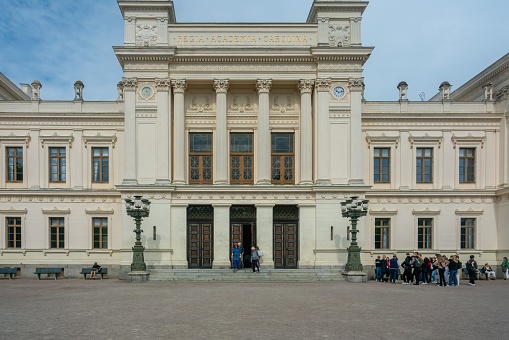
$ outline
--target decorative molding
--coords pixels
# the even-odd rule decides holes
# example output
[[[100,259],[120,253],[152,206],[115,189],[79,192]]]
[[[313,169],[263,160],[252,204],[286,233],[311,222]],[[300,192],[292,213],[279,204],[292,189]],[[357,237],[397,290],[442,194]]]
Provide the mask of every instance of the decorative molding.
[[[124,66],[124,70],[168,70],[169,66],[168,67],[168,63],[125,63]]]
[[[233,112],[244,112],[248,111],[253,112],[255,108],[253,104],[252,103],[252,96],[248,94],[244,95],[239,94],[237,95],[233,95],[232,104],[229,106],[228,111]]]
[[[295,72],[316,72],[316,65],[312,64],[261,64],[230,64],[226,63],[198,64],[175,64],[171,63],[169,66],[171,72],[221,72],[225,71],[238,72],[276,72],[280,71]]]
[[[330,47],[350,47],[350,25],[329,25],[328,39]]]
[[[138,80],[136,77],[128,78],[124,78],[126,77],[122,78],[122,83],[124,87],[124,91],[135,91],[137,86]]]
[[[48,136],[39,136],[39,139],[41,143],[41,147],[44,148],[45,144],[45,143],[49,142],[51,143],[52,142],[67,143],[71,149],[74,140],[74,136],[72,134],[70,135],[59,135],[58,136],[56,132],[52,135]]]
[[[9,209],[0,209],[0,214],[6,215],[4,214],[22,215],[26,215],[27,213],[27,209],[15,209],[15,208],[11,206]]]
[[[284,114],[287,110],[288,111],[292,112],[296,110],[295,98],[291,95],[281,95],[277,94],[273,96],[273,102],[271,107],[270,108],[271,111],[278,111]]]
[[[95,135],[91,136],[85,136],[81,137],[83,138],[85,148],[89,147],[88,146],[88,143],[106,143],[111,144],[114,149],[115,145],[115,144],[117,140],[117,135],[115,134],[111,136],[105,136],[101,135],[99,132]]]
[[[272,80],[270,79],[257,79],[256,86],[257,89],[259,94],[262,93],[269,93],[272,86]]]
[[[443,136],[429,136],[427,133],[423,136],[414,136],[410,134],[408,138],[410,143],[410,147],[411,149],[413,148],[415,143],[424,144],[437,144],[440,149],[443,141]]]
[[[70,209],[59,209],[56,207],[52,208],[54,209],[41,209],[42,213],[45,215],[69,215],[71,211]]]
[[[0,142],[17,143],[25,143],[26,148],[30,147],[29,146],[29,142],[31,141],[31,137],[30,134],[20,136],[16,135],[12,132],[9,135],[5,136],[0,136]]]
[[[145,46],[145,47],[158,45],[157,44],[157,25],[142,25],[138,24],[140,25],[136,25],[136,35],[135,40],[136,46]]]
[[[453,148],[456,149],[458,143],[463,144],[480,144],[481,148],[484,148],[485,140],[486,142],[486,137],[484,136],[472,136],[470,133],[466,136],[457,136],[453,134],[451,138],[451,139],[453,143]]]
[[[171,86],[171,82],[170,78],[155,78],[155,85],[157,90],[160,91],[169,91],[169,89]]]
[[[431,216],[435,216],[440,215],[441,211],[440,209],[438,210],[431,210],[428,208],[427,208],[423,210],[417,210],[413,209],[412,212],[413,215],[417,215],[421,216],[422,215]]]
[[[186,79],[172,79],[171,81],[171,85],[173,88],[174,93],[185,93],[186,87],[187,89],[187,84]]]
[[[373,215],[380,216],[380,215],[387,216],[394,216],[398,214],[398,210],[388,210],[385,208],[384,208],[380,210],[374,210],[370,209],[369,212],[370,215],[375,216]]]
[[[397,149],[399,144],[400,138],[400,136],[388,136],[384,134],[383,132],[381,136],[371,136],[367,134],[366,135],[366,140],[368,144],[368,147],[371,147],[371,144],[394,144]]]
[[[93,210],[91,209],[85,209],[86,214],[91,215],[110,215],[114,214],[114,210],[113,209],[107,210],[102,210],[99,206],[99,208]]]
[[[348,86],[351,92],[361,92],[363,91],[365,86],[363,77],[358,77],[360,78],[349,78],[349,81]]]
[[[301,94],[307,93],[311,93],[312,92],[315,81],[311,79],[303,79],[299,81],[298,88],[299,89]]]
[[[215,106],[214,104],[211,104],[211,100],[210,95],[206,94],[202,95],[192,95],[190,99],[190,103],[187,108],[187,112],[192,113],[211,112],[214,110]]]
[[[216,90],[216,93],[228,93],[229,81],[228,79],[214,79],[213,82],[214,89]]]
[[[466,210],[461,210],[457,209],[455,210],[455,214],[459,216],[478,216],[483,215],[484,211],[485,210],[474,210],[471,208],[470,208]]]
[[[318,92],[329,92],[331,83],[331,78],[325,78],[327,79],[320,78],[322,79],[316,79],[315,85]]]

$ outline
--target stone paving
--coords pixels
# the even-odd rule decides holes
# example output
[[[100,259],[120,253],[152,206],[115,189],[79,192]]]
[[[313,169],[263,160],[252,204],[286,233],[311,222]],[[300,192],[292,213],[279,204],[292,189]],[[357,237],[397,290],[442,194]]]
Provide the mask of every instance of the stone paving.
[[[317,283],[244,283],[176,282],[129,283],[115,279],[95,280],[72,279],[40,280],[18,278],[13,280],[0,279],[0,339],[224,339],[439,339],[507,338],[507,323],[509,299],[509,280],[481,281],[473,288],[464,279],[458,287],[417,286],[372,282],[356,284],[344,282]]]

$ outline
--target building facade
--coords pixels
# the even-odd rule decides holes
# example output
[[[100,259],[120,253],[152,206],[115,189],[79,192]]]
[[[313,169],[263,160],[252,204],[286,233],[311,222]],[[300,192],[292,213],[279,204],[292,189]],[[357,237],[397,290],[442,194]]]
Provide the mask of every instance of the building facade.
[[[341,217],[340,203],[353,195],[370,200],[368,215],[359,222],[363,264],[372,264],[376,255],[411,252],[476,255],[493,264],[509,254],[508,117],[509,54],[454,92],[446,81],[440,85],[440,91],[430,102],[408,102],[406,82],[398,84],[399,100],[392,102],[370,102],[364,98],[363,67],[374,48],[362,45],[361,24],[367,1],[313,0],[306,24],[178,24],[171,0],[118,0],[124,20],[124,45],[113,48],[125,75],[118,85],[118,100],[109,102],[88,102],[83,99],[84,84],[76,81],[74,101],[41,101],[42,85],[36,81],[19,89],[4,77],[0,79],[0,159],[5,163],[0,169],[0,263],[30,270],[37,265],[63,266],[68,276],[75,276],[81,267],[96,261],[111,268],[110,272],[124,278],[132,261],[133,221],[126,213],[122,200],[141,194],[152,202],[150,216],[143,221],[145,260],[150,268],[229,268],[232,242],[243,241],[248,257],[251,244],[264,250],[263,266],[279,269],[312,268],[344,268],[349,242],[349,221]]]

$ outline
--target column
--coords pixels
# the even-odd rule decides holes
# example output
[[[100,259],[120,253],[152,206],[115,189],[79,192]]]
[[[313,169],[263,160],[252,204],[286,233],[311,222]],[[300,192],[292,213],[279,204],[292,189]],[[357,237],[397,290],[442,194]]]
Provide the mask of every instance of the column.
[[[257,147],[255,151],[257,155],[257,183],[262,185],[271,183],[271,178],[270,174],[271,168],[271,137],[269,125],[269,95],[272,84],[272,80],[266,80],[258,79],[256,86],[259,94],[258,131],[258,136]]]
[[[70,170],[72,174],[71,179],[72,181],[71,188],[79,190],[83,189],[83,161],[84,163],[83,154],[83,142],[82,144],[83,136],[83,129],[74,129],[74,148],[70,148],[69,152],[72,154],[72,162],[68,162],[66,166],[70,166]]]
[[[171,80],[174,93],[174,155],[173,159],[174,169],[174,178],[173,182],[176,184],[185,184],[185,168],[187,158],[185,154],[185,117],[184,96],[187,85],[185,79]]]
[[[170,244],[172,251],[172,259],[171,261],[173,268],[188,268],[187,251],[187,204],[179,203],[174,203],[171,205],[170,216]]]
[[[299,241],[299,268],[314,268],[316,260],[315,258],[316,240],[317,237],[316,232],[316,204],[299,204],[299,229],[298,233]]]
[[[300,184],[303,185],[309,185],[313,184],[312,179],[312,148],[313,144],[312,139],[312,100],[311,95],[314,83],[314,80],[300,80],[299,87],[301,94],[300,130]]]
[[[263,252],[264,256],[260,259],[261,269],[274,268],[273,249],[273,210],[274,204],[256,204],[256,220],[257,240],[257,244]]]
[[[351,100],[350,127],[350,151],[349,156],[350,168],[349,185],[364,185],[362,166],[362,156],[364,143],[362,137],[362,95],[364,88],[364,78],[349,78],[349,85]]]
[[[171,83],[169,78],[156,78],[155,83],[157,90],[157,147],[156,154],[157,152],[156,167],[156,185],[166,185],[170,183],[170,162],[171,156],[170,145],[171,137],[170,106],[170,100],[169,92]]]
[[[137,185],[136,158],[137,154],[136,147],[137,146],[136,139],[136,96],[137,78],[123,78],[124,90],[124,126],[125,130],[124,143],[124,178],[122,184],[125,185]]]
[[[401,130],[400,133],[400,159],[400,163],[396,163],[396,168],[400,175],[400,181],[399,190],[409,190],[414,187],[413,184],[413,177],[412,177],[415,172],[413,156],[413,150],[409,139],[410,135],[409,130]],[[407,170],[402,170],[403,167],[407,168]]]
[[[317,79],[316,83],[317,95],[317,112],[316,116],[317,128],[317,177],[316,184],[321,185],[327,185],[331,184],[330,175],[331,171],[330,160],[331,155],[330,148],[330,135],[329,112],[329,92],[331,80],[330,78],[328,79]]]
[[[438,162],[442,164],[437,167],[440,173],[433,177],[435,188],[435,181],[438,182],[436,189],[449,190],[453,190],[453,188],[457,187],[456,183],[459,181],[456,178],[457,168],[456,170],[457,163],[455,160],[457,156],[456,152],[458,147],[453,143],[452,139],[453,135],[452,130],[443,130],[443,146],[442,150],[443,158],[441,158],[441,150],[437,147],[434,152],[436,153],[433,160],[434,162]],[[442,165],[449,164],[447,168]],[[435,167],[433,167],[434,172]]]
[[[214,212],[214,253],[213,268],[230,268],[230,246],[229,242],[230,238],[230,210],[231,204],[213,204]]]
[[[44,150],[41,148],[39,143],[40,129],[31,129],[30,132],[31,141],[29,145],[28,142],[26,146],[27,158],[26,165],[28,172],[28,185],[30,189],[40,189],[41,184],[40,181],[40,171],[43,167],[40,161],[40,155],[44,154]]]
[[[214,168],[214,184],[228,184],[228,143],[227,120],[227,93],[230,81],[222,79],[214,79],[214,87],[216,91],[216,123],[215,146],[214,159],[215,157]]]

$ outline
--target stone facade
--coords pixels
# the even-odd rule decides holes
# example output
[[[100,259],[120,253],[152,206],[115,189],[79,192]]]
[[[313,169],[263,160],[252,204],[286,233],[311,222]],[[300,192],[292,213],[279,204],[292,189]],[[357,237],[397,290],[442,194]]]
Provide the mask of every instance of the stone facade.
[[[77,275],[77,269],[96,261],[123,277],[132,260],[133,222],[123,207],[122,200],[140,194],[152,202],[150,216],[143,221],[145,256],[148,268],[228,268],[232,241],[243,240],[247,250],[254,243],[264,250],[263,266],[282,268],[344,268],[347,256],[349,222],[341,216],[339,203],[353,195],[370,200],[368,215],[359,222],[363,264],[371,264],[377,255],[413,251],[480,256],[480,260],[495,263],[509,252],[508,126],[507,69],[494,73],[493,96],[455,102],[454,92],[448,99],[426,102],[409,102],[405,94],[396,102],[372,102],[365,100],[362,68],[373,50],[361,44],[361,16],[368,3],[314,0],[306,24],[177,24],[172,1],[118,1],[125,20],[125,45],[113,48],[124,71],[117,102],[84,102],[82,82],[75,84],[76,98],[71,102],[42,101],[38,81],[27,87],[31,93],[0,101],[0,222],[0,264],[31,267],[41,265],[64,266],[69,276]],[[9,162],[18,162],[20,167],[9,167]]]

